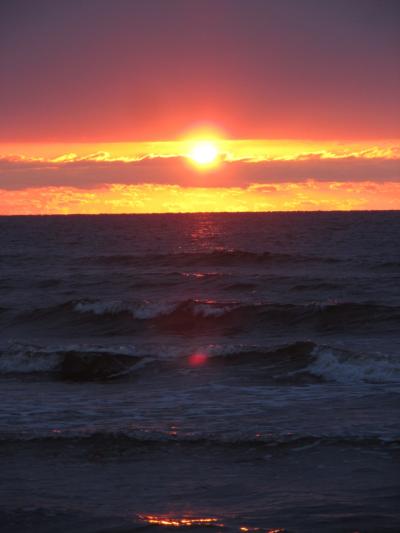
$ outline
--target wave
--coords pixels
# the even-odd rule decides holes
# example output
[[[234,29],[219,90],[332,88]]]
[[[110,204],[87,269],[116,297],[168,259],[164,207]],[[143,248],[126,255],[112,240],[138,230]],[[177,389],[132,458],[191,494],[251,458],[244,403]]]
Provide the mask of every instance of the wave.
[[[182,350],[172,347],[171,351],[175,357],[146,350],[146,354],[137,352],[133,347],[125,349],[114,350],[107,348],[72,345],[65,347],[45,347],[25,345],[16,343],[0,353],[0,374],[55,374],[62,379],[73,380],[90,380],[124,378],[140,371],[150,364],[159,371],[172,372],[195,367],[196,355],[182,355]],[[243,365],[252,366],[273,365],[282,369],[284,364],[289,365],[293,361],[292,370],[296,369],[296,363],[305,366],[302,357],[308,357],[316,345],[310,342],[299,342],[283,346],[268,348],[263,347],[223,346],[214,346],[206,347],[203,352],[207,354],[204,361],[207,366],[232,366]]]
[[[314,360],[307,368],[307,372],[322,378],[326,381],[345,383],[357,383],[361,382],[374,383],[396,383],[400,382],[400,358],[396,356],[379,353],[356,353],[349,351],[336,349],[328,346],[316,346],[313,351]]]
[[[140,430],[129,430],[110,432],[103,431],[71,430],[63,430],[58,428],[45,434],[28,433],[10,434],[3,433],[0,437],[0,443],[16,443],[20,442],[43,445],[57,443],[55,444],[101,445],[103,450],[108,450],[112,453],[117,452],[119,447],[132,448],[136,447],[173,446],[202,446],[214,446],[240,448],[259,448],[271,450],[282,450],[303,451],[318,446],[383,447],[398,447],[400,443],[400,436],[382,436],[378,434],[352,435],[343,435],[281,434],[261,433],[228,435],[222,434],[200,433],[193,433]]]
[[[111,379],[125,375],[142,361],[143,357],[132,354],[132,350],[114,350],[98,347],[87,347],[71,346],[65,349],[60,347],[50,348],[17,344],[0,353],[0,374],[55,374],[62,379],[69,380],[90,381]]]
[[[267,377],[276,383],[298,384],[316,382],[357,383],[400,383],[400,357],[379,353],[366,353],[356,352],[326,345],[319,345],[309,341],[300,341],[270,349],[250,349],[239,351],[229,351],[221,358],[221,354],[212,356],[210,360],[211,364],[221,364],[222,359],[225,365],[254,365],[258,377],[264,376],[261,366],[266,366],[268,370]]]
[[[316,344],[310,341],[299,341],[293,343],[271,347],[231,345],[225,346],[209,346],[193,351],[191,355],[184,354],[177,348],[171,347],[171,354],[157,353],[157,348],[147,349],[141,352],[132,347],[107,348],[73,345],[65,347],[44,347],[15,344],[0,353],[0,374],[22,375],[33,374],[54,375],[57,379],[78,381],[121,380],[141,377],[151,379],[154,375],[149,369],[172,374],[182,371],[206,371],[208,367],[220,370],[217,374],[213,373],[211,379],[223,379],[225,370],[233,373],[236,367],[238,376],[246,374],[247,378],[253,376],[254,385],[264,384],[297,385],[312,383],[334,382],[347,384],[356,383],[400,383],[400,357],[379,353],[364,353],[341,349],[332,346]]]
[[[94,257],[86,257],[80,259],[89,263],[94,263],[109,266],[178,266],[182,267],[201,266],[243,266],[269,264],[278,264],[287,263],[291,264],[302,263],[336,263],[342,261],[337,258],[327,257],[307,256],[294,254],[265,252],[258,253],[234,249],[225,249],[223,250],[216,250],[209,252],[193,252],[162,254],[135,255],[131,254],[109,255],[102,255]]]
[[[194,332],[207,333],[215,331],[228,334],[246,332],[273,327],[275,331],[303,331],[327,333],[339,331],[346,332],[397,331],[400,326],[400,307],[368,303],[289,304],[237,301],[189,300],[173,302],[130,301],[116,300],[83,300],[71,301],[47,308],[40,308],[20,314],[13,319],[16,325],[34,325],[36,330],[52,328],[67,328],[70,335],[83,330],[85,334],[100,335],[111,335],[139,333],[145,332],[147,326],[158,332],[190,335]]]

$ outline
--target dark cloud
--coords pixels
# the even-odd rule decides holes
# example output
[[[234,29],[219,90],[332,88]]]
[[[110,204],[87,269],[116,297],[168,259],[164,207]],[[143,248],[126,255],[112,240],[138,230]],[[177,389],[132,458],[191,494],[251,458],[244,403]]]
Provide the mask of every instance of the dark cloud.
[[[29,187],[68,186],[88,188],[107,183],[139,184],[146,183],[201,187],[218,187],[237,186],[244,187],[253,183],[262,184],[292,182],[301,182],[311,179],[319,181],[370,181],[375,182],[400,181],[400,160],[379,158],[370,159],[353,157],[338,159],[320,159],[316,158],[291,161],[264,161],[256,163],[243,161],[226,162],[212,170],[197,170],[187,160],[178,157],[162,158],[157,157],[132,162],[81,160],[64,163],[56,163],[2,158],[0,162],[0,189],[21,189]]]

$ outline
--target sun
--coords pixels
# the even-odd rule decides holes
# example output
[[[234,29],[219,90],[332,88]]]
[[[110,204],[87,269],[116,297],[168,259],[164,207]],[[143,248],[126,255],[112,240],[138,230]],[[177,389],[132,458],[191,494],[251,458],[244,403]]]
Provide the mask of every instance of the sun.
[[[213,142],[209,141],[197,141],[194,145],[188,156],[194,163],[200,166],[209,166],[215,164],[217,160],[219,153],[217,147]]]

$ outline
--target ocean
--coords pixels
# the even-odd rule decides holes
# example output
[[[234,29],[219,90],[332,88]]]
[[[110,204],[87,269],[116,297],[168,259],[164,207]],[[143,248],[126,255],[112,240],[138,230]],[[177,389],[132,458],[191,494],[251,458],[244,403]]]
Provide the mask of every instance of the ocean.
[[[323,212],[303,213],[0,217],[0,532],[122,532],[171,529],[308,533],[399,533],[400,527],[399,497],[400,493],[400,212]]]

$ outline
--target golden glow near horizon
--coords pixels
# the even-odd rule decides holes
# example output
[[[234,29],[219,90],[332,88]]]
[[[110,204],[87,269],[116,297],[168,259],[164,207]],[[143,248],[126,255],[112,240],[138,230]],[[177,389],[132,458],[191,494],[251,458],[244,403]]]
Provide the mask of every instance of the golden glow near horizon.
[[[388,182],[384,183],[362,182],[320,182],[309,180],[301,183],[278,183],[256,184],[245,187],[183,187],[175,185],[146,184],[138,185],[111,184],[90,188],[80,188],[56,186],[15,190],[0,190],[0,213],[4,215],[21,214],[94,214],[107,213],[114,214],[135,213],[139,214],[156,213],[232,212],[295,211],[330,210],[347,210],[400,209],[400,183]]]
[[[61,142],[39,143],[0,143],[0,158],[4,158],[53,162],[72,162],[76,160],[115,161],[133,161],[145,158],[166,157],[187,157],[193,150],[197,143],[206,142],[212,143],[216,148],[220,159],[230,161],[245,160],[253,162],[283,160],[288,161],[319,157],[325,159],[336,159],[352,157],[361,157],[366,159],[381,158],[393,159],[400,158],[400,139],[368,141],[353,141],[349,142],[282,139],[228,139],[204,135],[203,137],[195,136],[179,140],[169,141],[120,142],[112,143],[67,143]]]
[[[174,213],[178,212],[332,210],[375,209],[400,209],[400,185],[397,175],[400,158],[400,140],[355,141],[347,142],[331,141],[226,139],[219,132],[209,131],[188,132],[181,140],[167,141],[120,143],[0,143],[0,214],[19,214]],[[276,171],[289,163],[293,179],[283,173],[275,176]],[[309,163],[310,173],[303,172],[303,178],[297,179],[296,172]],[[207,171],[207,185],[195,176],[203,171]],[[325,177],[319,176],[318,171],[322,163],[329,171]],[[257,164],[270,164],[269,178],[261,165],[258,171]],[[388,168],[387,179],[382,176],[382,168]],[[240,166],[241,174],[234,174]],[[335,180],[337,167],[340,175]]]

